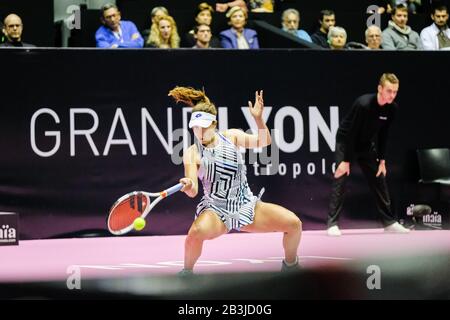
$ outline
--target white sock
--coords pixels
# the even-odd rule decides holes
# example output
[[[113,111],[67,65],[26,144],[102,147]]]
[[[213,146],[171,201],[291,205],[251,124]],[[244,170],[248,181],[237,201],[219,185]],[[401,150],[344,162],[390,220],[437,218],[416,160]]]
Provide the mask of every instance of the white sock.
[[[290,267],[294,266],[298,264],[298,257],[297,255],[295,261],[290,263],[286,262],[285,258],[284,260],[284,263],[289,267]]]

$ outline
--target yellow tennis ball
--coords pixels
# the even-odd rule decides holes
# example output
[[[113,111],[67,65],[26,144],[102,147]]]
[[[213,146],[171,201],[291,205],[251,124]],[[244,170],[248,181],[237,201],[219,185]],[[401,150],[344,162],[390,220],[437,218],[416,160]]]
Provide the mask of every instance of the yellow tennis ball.
[[[139,217],[135,219],[133,225],[134,225],[134,229],[138,231],[143,230],[146,224],[146,223],[144,219],[140,217]]]

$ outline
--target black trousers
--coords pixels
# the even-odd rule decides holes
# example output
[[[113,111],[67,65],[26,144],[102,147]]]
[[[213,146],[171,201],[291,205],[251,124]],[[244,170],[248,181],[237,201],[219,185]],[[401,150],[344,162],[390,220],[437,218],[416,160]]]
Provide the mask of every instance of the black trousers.
[[[362,171],[375,198],[379,215],[384,226],[387,226],[395,222],[394,216],[391,209],[391,203],[385,177],[382,175],[376,177],[379,163],[378,163],[376,151],[373,145],[368,152],[355,153],[355,159]],[[327,225],[329,227],[337,225],[339,216],[342,212],[346,188],[346,183],[349,177],[350,176],[345,175],[337,179],[333,177],[332,192],[330,201]],[[337,142],[336,149],[336,169],[339,164],[344,158],[343,145]],[[353,162],[350,166],[350,172],[352,172]]]

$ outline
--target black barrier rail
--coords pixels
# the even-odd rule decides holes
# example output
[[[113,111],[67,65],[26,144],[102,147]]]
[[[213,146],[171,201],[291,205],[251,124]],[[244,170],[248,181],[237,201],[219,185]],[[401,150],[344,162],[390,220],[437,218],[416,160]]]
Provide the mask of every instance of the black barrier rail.
[[[2,98],[0,112],[0,211],[20,213],[20,239],[46,238],[86,230],[106,230],[106,214],[116,198],[133,190],[155,190],[173,185],[183,174],[180,156],[183,144],[192,134],[187,131],[188,109],[174,103],[166,94],[176,85],[204,88],[219,110],[219,129],[236,127],[247,131],[252,124],[246,101],[253,99],[255,90],[264,89],[268,126],[278,134],[272,146],[260,153],[250,151],[245,154],[248,170],[248,179],[254,194],[265,186],[263,200],[281,204],[301,217],[306,229],[324,228],[334,161],[335,133],[340,121],[356,97],[376,90],[380,75],[384,72],[395,72],[400,80],[400,90],[397,98],[400,108],[390,133],[387,155],[388,177],[395,208],[399,216],[405,215],[409,205],[415,201],[407,190],[415,187],[418,178],[416,148],[450,147],[447,131],[450,98],[447,94],[448,78],[443,71],[450,61],[450,56],[444,52],[382,52],[360,51],[337,52],[294,49],[249,51],[219,50],[128,50],[10,49],[0,51],[3,62],[1,82]],[[199,197],[193,200],[180,193],[165,203],[153,214],[151,227],[142,234],[185,234],[190,225]],[[342,219],[343,226],[377,226],[374,202],[360,172],[355,168],[349,187],[350,192]],[[279,151],[279,157],[269,157]]]
[[[325,49],[313,43],[306,41],[288,33],[264,21],[257,20],[252,23],[254,27],[258,33],[258,37],[262,40],[261,47],[263,48],[267,47],[276,48],[309,48],[319,50],[323,50]],[[265,42],[271,45],[265,45],[264,42]]]

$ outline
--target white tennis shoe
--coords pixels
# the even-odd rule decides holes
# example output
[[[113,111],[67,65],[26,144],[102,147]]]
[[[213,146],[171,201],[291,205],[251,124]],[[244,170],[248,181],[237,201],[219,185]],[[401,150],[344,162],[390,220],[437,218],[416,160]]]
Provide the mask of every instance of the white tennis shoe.
[[[338,226],[336,225],[333,226],[328,228],[327,231],[328,236],[333,236],[338,237],[336,236],[341,236],[342,234]]]
[[[384,230],[385,232],[394,233],[409,233],[410,231],[410,229],[408,229],[401,225],[400,223],[396,222],[390,225],[385,227]]]

